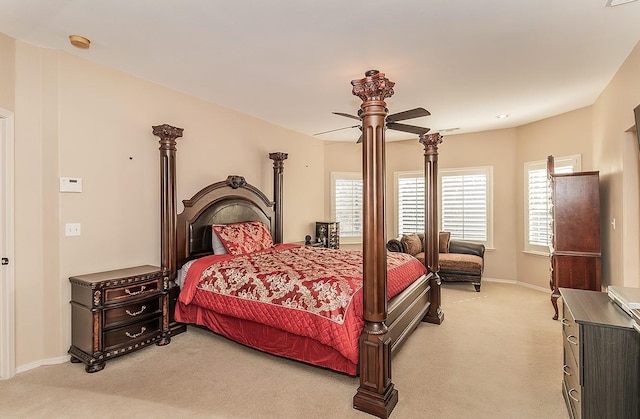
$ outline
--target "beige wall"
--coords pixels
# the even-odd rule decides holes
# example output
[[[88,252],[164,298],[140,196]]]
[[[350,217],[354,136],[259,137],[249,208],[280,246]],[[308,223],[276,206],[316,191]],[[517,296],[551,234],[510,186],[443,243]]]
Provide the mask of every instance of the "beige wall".
[[[625,142],[633,141],[633,135],[628,131],[634,126],[633,109],[640,104],[640,42],[630,54],[609,84],[599,97],[593,106],[593,130],[594,146],[593,150],[594,167],[601,172],[601,188],[603,207],[602,229],[603,233],[603,284],[640,287],[640,276],[625,275],[623,266],[630,261],[637,263],[638,251],[638,234],[623,237],[623,232],[626,228],[625,212],[634,219],[628,223],[634,229],[639,214],[629,214],[625,209],[625,200],[637,200],[637,183],[626,181],[622,170],[633,170],[634,166],[625,167],[624,151],[631,148]],[[610,221],[616,217],[616,230],[611,229]]]
[[[14,111],[14,85],[15,81],[14,77],[15,45],[13,39],[8,37],[0,32],[0,107],[10,111]]]
[[[184,137],[178,140],[177,165],[178,200],[187,199],[204,186],[237,173],[272,197],[273,162],[268,157],[268,152],[281,151],[289,153],[284,172],[284,241],[304,241],[304,234],[312,234],[313,222],[323,217],[323,144],[318,140],[89,62],[63,52],[48,50],[0,38],[1,63],[10,60],[15,64],[15,204],[16,364],[19,370],[42,360],[64,356],[70,344],[70,291],[68,276],[142,264],[158,264],[160,255],[159,220],[159,144],[151,129],[152,125],[167,123],[184,128]],[[83,182],[83,193],[58,193],[59,176],[80,177]],[[81,222],[81,237],[64,237],[64,223]]]

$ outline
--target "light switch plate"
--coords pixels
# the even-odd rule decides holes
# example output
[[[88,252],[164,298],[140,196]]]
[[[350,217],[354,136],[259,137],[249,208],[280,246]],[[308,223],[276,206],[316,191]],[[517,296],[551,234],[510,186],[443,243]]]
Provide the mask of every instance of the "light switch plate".
[[[78,193],[82,192],[82,178],[60,177],[60,192],[71,192]]]

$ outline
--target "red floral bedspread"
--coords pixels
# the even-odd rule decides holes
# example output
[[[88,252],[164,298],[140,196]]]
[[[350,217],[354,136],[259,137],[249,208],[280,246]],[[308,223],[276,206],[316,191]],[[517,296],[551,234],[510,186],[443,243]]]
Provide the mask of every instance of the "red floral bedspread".
[[[196,261],[188,271],[179,299],[184,305],[193,304],[230,316],[261,323],[298,335],[309,337],[332,347],[355,364],[358,360],[358,340],[364,324],[362,302],[362,252],[314,248],[289,244],[277,246],[267,250],[238,256],[224,255],[209,256]],[[416,259],[405,253],[388,253],[387,265],[388,277],[388,297],[393,297],[426,272],[425,267]]]

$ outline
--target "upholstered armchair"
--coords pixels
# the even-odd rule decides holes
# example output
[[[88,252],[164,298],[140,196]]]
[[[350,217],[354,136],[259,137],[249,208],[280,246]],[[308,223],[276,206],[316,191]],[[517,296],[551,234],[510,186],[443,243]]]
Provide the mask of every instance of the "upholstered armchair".
[[[480,292],[482,275],[484,267],[484,255],[485,249],[484,245],[466,241],[458,240],[450,240],[450,232],[439,232],[439,275],[442,281],[459,282],[471,282],[474,286],[476,291]],[[424,245],[424,234],[408,234],[396,239],[392,239],[387,242],[387,250],[394,252],[399,252],[408,253],[419,259],[423,264],[425,260]]]

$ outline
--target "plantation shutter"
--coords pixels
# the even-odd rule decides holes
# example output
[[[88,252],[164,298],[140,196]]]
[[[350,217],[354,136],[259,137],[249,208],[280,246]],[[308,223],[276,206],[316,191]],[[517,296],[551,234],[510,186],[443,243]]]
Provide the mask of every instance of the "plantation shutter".
[[[397,187],[398,195],[398,234],[423,233],[425,224],[424,213],[424,176],[420,177],[398,177]]]
[[[357,237],[362,236],[363,227],[362,222],[363,200],[363,183],[361,179],[357,179],[335,178],[335,220],[340,223],[340,237]]]
[[[551,245],[551,223],[550,192],[547,176],[546,166],[544,169],[533,169],[528,171],[528,205],[529,235],[528,240],[530,245],[547,246]],[[554,168],[554,172],[558,174],[573,173],[573,165],[559,165]]]
[[[451,233],[451,238],[484,242],[487,242],[487,177],[485,173],[478,173],[474,174],[441,175],[441,219],[442,229]]]

